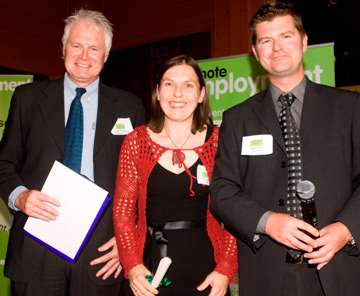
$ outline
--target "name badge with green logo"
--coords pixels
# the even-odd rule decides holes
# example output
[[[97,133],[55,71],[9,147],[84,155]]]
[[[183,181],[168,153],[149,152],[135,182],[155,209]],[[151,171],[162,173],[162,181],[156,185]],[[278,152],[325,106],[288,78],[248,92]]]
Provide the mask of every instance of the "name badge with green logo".
[[[205,168],[206,167],[202,165],[198,165],[197,170],[197,178],[198,184],[206,185],[209,186],[209,178],[207,172]]]
[[[111,132],[114,135],[126,135],[132,131],[133,131],[133,128],[131,123],[130,118],[118,118]]]
[[[272,135],[268,135],[260,134],[262,135],[244,136],[242,139],[242,148],[241,155],[254,155],[252,156],[261,155],[268,155],[273,153],[273,139]]]

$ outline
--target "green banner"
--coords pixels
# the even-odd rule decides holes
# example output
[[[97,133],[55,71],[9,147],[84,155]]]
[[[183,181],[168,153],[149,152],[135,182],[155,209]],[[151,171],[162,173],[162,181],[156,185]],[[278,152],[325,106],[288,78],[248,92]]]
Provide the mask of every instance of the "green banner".
[[[213,118],[216,122],[221,121],[223,111],[235,105],[244,101],[253,95],[267,88],[269,81],[267,74],[256,59],[254,55],[243,55],[239,56],[233,56],[216,59],[198,61],[206,80],[210,97],[210,102]],[[305,54],[303,59],[305,72],[309,79],[315,82],[335,87],[334,55],[334,45],[332,44],[325,44],[310,46]]]
[[[11,98],[16,87],[17,86],[22,84],[29,83],[33,81],[33,75],[0,75],[0,141],[4,133],[3,132],[5,123],[8,116],[8,112],[10,105]],[[0,199],[0,295],[5,296],[10,296],[10,280],[4,277],[3,271],[5,262],[8,239],[9,239],[9,234],[12,222],[12,218],[10,215],[6,205]]]

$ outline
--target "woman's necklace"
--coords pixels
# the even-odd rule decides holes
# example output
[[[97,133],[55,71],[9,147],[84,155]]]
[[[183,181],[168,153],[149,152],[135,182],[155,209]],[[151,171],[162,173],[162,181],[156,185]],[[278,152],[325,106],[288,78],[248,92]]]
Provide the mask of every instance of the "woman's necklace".
[[[182,147],[183,147],[190,137],[191,133],[191,129],[187,138],[183,144],[182,144],[180,148],[177,147],[177,146],[171,138],[164,125],[164,129],[167,135],[173,144],[176,148],[176,150],[173,150],[173,162],[174,164],[178,164],[179,162],[179,151],[180,153],[181,159],[181,163],[183,163],[184,162],[186,157],[185,156],[184,152],[181,151]]]

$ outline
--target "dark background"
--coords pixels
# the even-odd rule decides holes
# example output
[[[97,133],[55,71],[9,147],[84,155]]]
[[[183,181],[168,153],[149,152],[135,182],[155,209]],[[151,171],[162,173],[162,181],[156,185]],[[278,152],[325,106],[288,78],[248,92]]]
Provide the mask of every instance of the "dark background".
[[[359,73],[360,67],[360,0],[294,0],[290,2],[295,4],[302,17],[305,29],[309,38],[309,44],[317,44],[331,42],[335,42],[335,62],[336,86],[351,86],[360,84],[360,77]]]
[[[225,56],[251,53],[251,44],[248,29],[250,20],[258,7],[268,0],[132,0],[49,0],[45,2],[41,0],[32,0],[30,7],[28,0],[0,0],[0,35],[2,39],[0,46],[0,74],[33,73],[35,80],[54,79],[63,76],[64,68],[61,58],[61,38],[63,30],[63,20],[75,10],[82,7],[102,11],[114,25],[114,37],[112,51],[101,75],[101,79],[105,84],[121,88],[136,94],[144,99],[144,103],[148,107],[155,76],[162,64],[171,57],[181,54],[189,55],[198,60]],[[360,68],[360,0],[281,0],[294,3],[302,16],[305,29],[309,38],[309,45],[333,42],[335,46],[335,77],[337,87],[360,86],[360,77],[358,73]]]

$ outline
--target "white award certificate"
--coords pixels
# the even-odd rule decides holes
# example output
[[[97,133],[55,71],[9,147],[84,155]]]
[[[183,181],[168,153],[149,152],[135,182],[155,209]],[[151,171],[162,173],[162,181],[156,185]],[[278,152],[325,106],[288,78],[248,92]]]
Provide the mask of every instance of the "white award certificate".
[[[84,177],[68,168],[59,162],[55,161],[41,191],[42,192],[58,200],[62,205],[56,208],[59,214],[55,221],[47,222],[37,218],[29,217],[24,227],[24,232],[37,241],[67,260],[72,263],[76,261],[102,214],[111,200],[106,191]]]

